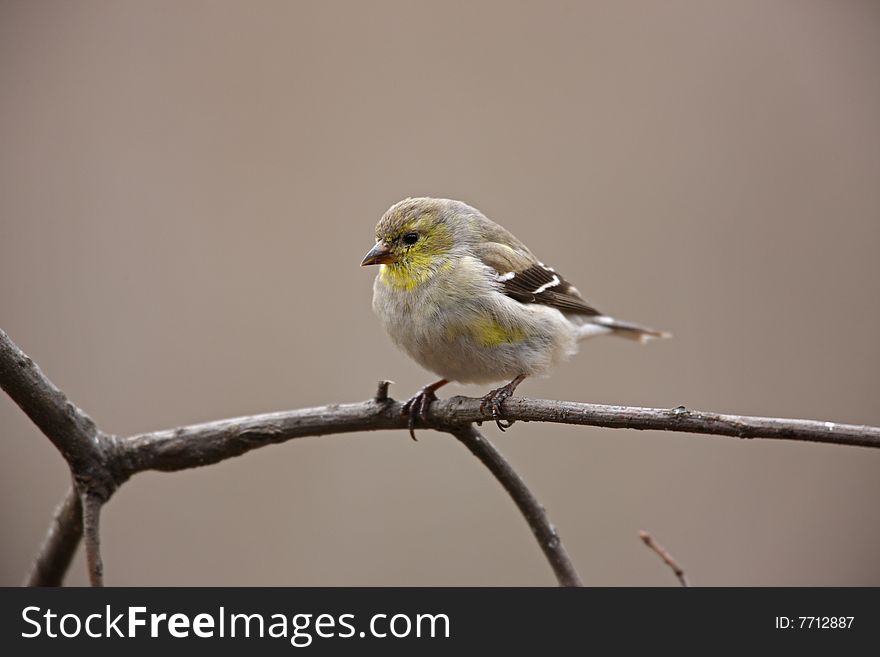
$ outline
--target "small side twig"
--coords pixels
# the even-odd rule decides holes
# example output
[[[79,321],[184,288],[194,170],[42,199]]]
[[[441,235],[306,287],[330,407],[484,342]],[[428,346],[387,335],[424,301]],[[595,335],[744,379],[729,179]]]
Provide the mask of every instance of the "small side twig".
[[[509,494],[528,523],[534,535],[552,568],[560,585],[568,587],[579,587],[583,585],[560,539],[557,531],[550,521],[545,511],[523,480],[502,455],[473,425],[465,425],[449,430],[452,434],[470,450],[490,471]]]
[[[81,503],[83,519],[83,532],[88,573],[91,586],[98,587],[103,586],[103,564],[100,551],[100,515],[103,504],[103,500],[97,496],[84,491],[81,495]]]
[[[387,380],[378,380],[377,390],[374,396],[374,401],[383,404],[390,402],[388,391],[390,385],[394,382]]]
[[[646,546],[655,552],[672,570],[683,587],[688,587],[689,585],[685,572],[681,566],[676,562],[668,551],[660,545],[654,541],[650,534],[644,531],[640,531],[639,536]]]

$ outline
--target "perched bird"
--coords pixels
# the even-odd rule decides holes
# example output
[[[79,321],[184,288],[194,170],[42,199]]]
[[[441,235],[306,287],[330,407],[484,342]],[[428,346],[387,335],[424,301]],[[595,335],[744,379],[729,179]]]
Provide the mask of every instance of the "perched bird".
[[[507,384],[486,394],[481,401],[481,413],[489,406],[492,417],[503,431],[501,404],[527,376],[544,375],[553,365],[576,352],[578,340],[604,333],[641,341],[669,336],[664,332],[614,319],[596,310],[555,270],[539,261],[522,242],[471,206],[456,200],[428,198],[408,198],[393,205],[376,225],[376,245],[364,256],[361,265],[380,265],[374,284],[373,309],[394,343],[425,368],[443,378],[423,388],[403,406],[413,440],[416,417],[425,421],[436,390],[449,382],[482,383],[510,380]]]

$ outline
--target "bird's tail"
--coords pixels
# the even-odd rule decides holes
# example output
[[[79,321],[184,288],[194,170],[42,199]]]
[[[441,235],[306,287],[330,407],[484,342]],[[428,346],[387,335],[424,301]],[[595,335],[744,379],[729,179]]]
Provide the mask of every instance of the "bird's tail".
[[[633,323],[619,320],[603,315],[596,315],[588,318],[579,328],[578,339],[584,339],[598,335],[610,333],[622,337],[644,343],[652,339],[672,337],[670,333],[657,330]]]

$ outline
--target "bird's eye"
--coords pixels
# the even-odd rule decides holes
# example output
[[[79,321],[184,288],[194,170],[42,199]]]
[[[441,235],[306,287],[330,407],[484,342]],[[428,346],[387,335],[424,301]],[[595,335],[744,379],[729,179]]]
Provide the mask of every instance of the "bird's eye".
[[[402,238],[404,243],[408,245],[412,245],[416,243],[419,237],[418,233],[414,232],[406,233]]]

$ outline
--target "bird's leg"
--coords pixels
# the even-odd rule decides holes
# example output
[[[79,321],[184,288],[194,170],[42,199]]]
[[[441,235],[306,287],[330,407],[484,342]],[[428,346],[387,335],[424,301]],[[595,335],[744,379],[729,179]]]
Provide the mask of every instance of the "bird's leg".
[[[409,432],[413,440],[416,440],[414,430],[417,417],[427,424],[428,420],[428,410],[431,403],[437,400],[435,391],[449,382],[446,378],[421,388],[419,392],[405,403],[402,408],[401,415],[409,417],[408,424]]]
[[[481,398],[480,409],[481,413],[485,412],[485,407],[488,405],[491,410],[491,414],[497,425],[502,432],[513,425],[514,421],[508,421],[504,420],[505,424],[502,424],[503,416],[501,406],[503,402],[511,396],[517,387],[526,377],[527,375],[521,374],[505,385],[490,392]]]

